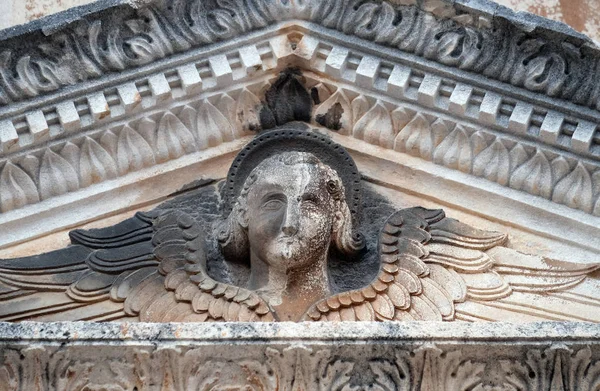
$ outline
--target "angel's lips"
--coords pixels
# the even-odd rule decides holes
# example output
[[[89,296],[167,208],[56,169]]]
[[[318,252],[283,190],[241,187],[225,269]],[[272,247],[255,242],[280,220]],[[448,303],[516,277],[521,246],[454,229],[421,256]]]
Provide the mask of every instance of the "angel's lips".
[[[284,258],[288,260],[292,258],[295,252],[297,252],[297,248],[302,245],[302,240],[298,237],[294,237],[284,236],[286,237],[281,237],[277,239],[277,244],[283,248],[281,252]]]

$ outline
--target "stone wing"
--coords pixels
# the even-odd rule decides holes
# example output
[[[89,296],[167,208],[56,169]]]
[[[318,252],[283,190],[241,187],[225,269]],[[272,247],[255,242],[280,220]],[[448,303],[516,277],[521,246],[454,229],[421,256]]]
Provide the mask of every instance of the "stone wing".
[[[215,281],[206,274],[206,261],[204,249],[205,237],[200,224],[184,213],[175,211],[138,213],[134,217],[112,227],[85,231],[77,230],[70,233],[72,245],[64,249],[32,257],[0,260],[0,321],[30,320],[43,321],[66,320],[135,320],[157,322],[176,321],[238,320],[258,320],[269,316],[268,308],[258,297],[246,290]]]
[[[445,216],[443,210],[429,210],[422,208],[412,208],[396,212],[387,220],[379,239],[381,265],[378,277],[367,287],[333,296],[316,304],[307,314],[308,320],[361,320],[500,321],[568,320],[573,318],[600,322],[600,300],[590,296],[590,292],[600,292],[600,283],[589,275],[600,268],[599,264],[580,264],[556,261],[541,257],[526,255],[502,246],[507,240],[506,235],[477,229]]]

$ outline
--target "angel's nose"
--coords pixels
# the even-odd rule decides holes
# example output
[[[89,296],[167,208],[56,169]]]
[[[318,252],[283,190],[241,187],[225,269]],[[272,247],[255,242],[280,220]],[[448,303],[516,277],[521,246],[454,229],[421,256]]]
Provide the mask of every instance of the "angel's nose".
[[[286,209],[286,213],[281,229],[283,233],[287,236],[291,236],[295,235],[298,231],[299,227],[299,204],[296,202],[290,202]]]

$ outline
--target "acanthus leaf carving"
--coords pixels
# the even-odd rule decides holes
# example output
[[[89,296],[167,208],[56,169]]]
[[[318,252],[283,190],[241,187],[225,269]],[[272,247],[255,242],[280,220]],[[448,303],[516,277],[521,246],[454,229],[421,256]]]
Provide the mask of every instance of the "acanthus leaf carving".
[[[117,151],[118,137],[110,130],[103,133],[100,139],[100,145],[113,157],[117,157]]]
[[[374,375],[374,383],[384,391],[393,390],[410,390],[411,383],[410,374],[410,368],[408,363],[404,360],[398,357],[396,360],[374,359],[369,362],[369,367]]]
[[[237,128],[236,137],[240,137],[259,130],[261,128],[259,115],[261,102],[256,95],[246,88],[244,88],[238,97],[235,108],[234,119]]]
[[[475,158],[473,164],[473,174],[479,176],[484,177],[489,180],[496,182],[502,185],[507,185],[510,174],[510,159],[508,150],[499,139],[495,139],[492,143]]]
[[[197,110],[197,117],[196,134],[198,145],[200,150],[216,146],[224,142],[233,140],[233,129],[230,123],[220,111],[211,103],[206,99],[202,101]]]
[[[7,349],[2,352],[3,363],[0,366],[0,391],[20,391],[22,388],[20,378],[20,365],[19,367],[20,355],[16,351]]]
[[[548,160],[542,151],[538,149],[530,159],[515,170],[512,174],[509,183],[510,187],[517,190],[523,190],[534,195],[539,195],[546,198],[550,198],[552,191],[552,171]]]
[[[81,187],[87,187],[94,183],[101,182],[105,180],[115,178],[117,175],[117,168],[115,162],[108,152],[103,147],[90,137],[86,137],[81,147],[80,160],[79,164],[80,170],[79,174]]]
[[[578,163],[574,170],[564,178],[558,182],[552,195],[552,200],[555,202],[561,203],[573,208],[580,209],[590,213],[592,212],[593,205],[592,194],[592,184],[590,175],[588,171],[583,165],[582,163]]]
[[[351,107],[352,117],[353,131],[354,135],[354,128],[358,122],[367,112],[371,106],[369,102],[362,94],[352,100]]]
[[[116,19],[108,13],[98,15],[89,21],[74,24],[67,36],[62,30],[44,37],[33,37],[30,48],[19,53],[19,57],[4,59],[1,72],[3,76],[1,96],[17,101],[71,84],[75,80],[88,80],[109,72],[139,66],[189,49],[232,38],[277,22],[301,20],[319,24],[324,27],[371,40],[381,45],[411,53],[451,66],[485,75],[493,79],[593,107],[597,105],[600,91],[586,86],[586,78],[577,76],[597,66],[597,55],[582,55],[585,45],[572,43],[567,39],[550,38],[548,33],[525,31],[517,17],[507,14],[502,23],[486,13],[480,14],[457,9],[453,4],[436,1],[334,2],[330,4],[315,0],[270,3],[264,0],[256,0],[241,8],[222,0],[208,10],[200,3],[189,0],[177,2],[177,6],[161,4],[141,8]],[[38,55],[41,49],[46,57]]]
[[[38,158],[35,155],[29,154],[24,157],[24,158],[20,160],[19,165],[32,179],[36,185],[39,184],[39,180],[40,162]]]
[[[21,169],[9,161],[5,165],[0,176],[0,204],[2,212],[6,212],[10,210],[16,209],[31,203],[35,203],[40,201],[40,199],[37,188],[33,180]]]
[[[158,162],[162,162],[176,158],[196,150],[196,143],[192,134],[179,118],[178,118],[169,111],[162,116],[157,130],[156,143],[156,156]]]
[[[345,135],[351,134],[353,124],[354,124],[351,105],[346,95],[342,89],[338,88],[336,92],[334,93],[321,104],[318,107],[315,111],[315,121],[321,125]]]
[[[371,144],[380,145],[386,148],[393,147],[392,142],[394,135],[394,131],[391,118],[388,111],[384,106],[382,102],[378,101],[372,108],[361,117],[359,121],[355,123],[353,130],[353,135],[355,138],[362,139]]]
[[[154,164],[155,160],[153,152],[150,146],[143,137],[136,132],[129,126],[124,126],[119,135],[117,147],[117,160],[119,171],[121,175],[131,171],[136,171],[144,167],[147,167]]]
[[[64,158],[70,165],[75,171],[77,174],[79,171],[80,150],[78,146],[73,143],[69,141],[63,146],[60,152],[60,156]]]
[[[236,102],[228,93],[222,93],[218,100],[214,106],[221,112],[229,124],[232,134],[233,139],[237,138],[241,136],[241,132],[236,126]]]
[[[44,371],[49,387],[43,390],[51,389],[58,391],[103,390],[127,390],[136,389],[143,390],[148,389],[149,382],[148,375],[149,371],[148,366],[149,354],[145,351],[135,350],[129,351],[119,357],[107,357],[102,360],[97,360],[87,355],[79,355],[68,350],[60,350],[50,355]]]
[[[465,129],[462,125],[457,125],[453,131],[438,145],[433,155],[433,160],[435,163],[443,165],[450,168],[454,168],[467,173],[471,171],[472,156],[470,140]]]
[[[594,215],[599,216],[600,216],[600,170],[598,170],[592,175],[592,179],[594,187],[594,197],[596,198],[596,202],[594,206],[593,213]]]
[[[23,357],[22,372],[22,390],[41,391],[45,391],[49,389],[45,370],[48,364],[49,354],[47,350],[42,345],[31,345],[21,350],[20,353]]]
[[[193,345],[187,350],[165,345],[160,339],[156,348],[106,345],[104,349],[97,349],[94,345],[68,343],[58,349],[44,345],[35,345],[17,350],[6,347],[0,351],[2,362],[0,369],[0,391],[70,391],[93,390],[103,391],[140,390],[180,391],[187,390],[322,390],[432,391],[443,390],[596,390],[600,384],[600,366],[594,347],[564,344],[553,344],[544,349],[527,344],[507,344],[499,341],[469,344],[469,348],[439,348],[432,341],[422,345],[382,344],[371,341],[358,347],[337,343],[334,349],[313,347],[300,344],[272,347],[271,343],[229,346],[210,345],[198,346]],[[489,359],[490,352],[498,352],[497,358]],[[214,349],[219,349],[219,358],[214,356]]]
[[[351,374],[354,369],[354,363],[347,360],[337,360],[328,364],[319,382],[321,386],[320,391],[341,390],[346,389],[349,385]]]
[[[511,150],[509,155],[510,157],[510,162],[513,173],[519,167],[528,160],[529,156],[526,150],[521,144],[517,143]]]
[[[79,179],[76,171],[67,160],[54,152],[50,149],[47,149],[42,158],[39,181],[40,185],[40,194],[42,199],[45,199],[79,189]]]
[[[405,354],[400,354],[398,359],[403,358],[412,363],[412,375],[418,378],[413,381],[420,385],[420,390],[460,390],[471,389],[481,382],[481,376],[486,364],[465,359],[461,350],[445,351],[440,349],[433,344],[428,343],[414,351],[415,359],[406,358]]]
[[[156,146],[157,126],[157,122],[149,118],[144,118],[137,124],[136,128],[138,133],[142,136],[149,146]]]
[[[332,92],[328,86],[321,82],[320,82],[314,86],[311,89],[310,87],[311,97],[315,105],[319,105],[323,103],[328,100],[332,96]],[[335,91],[341,91],[338,87]]]
[[[395,139],[395,149],[399,151],[404,151],[414,156],[420,156],[426,159],[431,159],[433,148],[433,139],[430,128],[429,122],[423,115],[419,113],[399,131]]]
[[[553,182],[555,184],[559,182],[564,176],[568,174],[570,170],[570,166],[567,160],[562,156],[556,158],[551,162]]]
[[[483,150],[487,148],[489,143],[485,133],[481,131],[478,130],[473,133],[470,138],[472,149],[472,154],[474,157],[480,154]]]
[[[192,349],[184,354],[185,364],[182,369],[184,386],[184,390],[204,390],[237,389],[252,391],[277,389],[277,379],[267,363],[260,361],[242,357],[238,360],[232,361],[215,359],[211,360],[203,360],[202,349]]]

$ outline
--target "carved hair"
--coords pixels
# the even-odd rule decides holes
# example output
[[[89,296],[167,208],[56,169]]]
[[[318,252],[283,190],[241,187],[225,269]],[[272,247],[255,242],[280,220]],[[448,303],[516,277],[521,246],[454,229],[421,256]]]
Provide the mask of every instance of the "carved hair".
[[[308,164],[317,166],[319,170],[325,173],[327,190],[332,197],[334,204],[332,212],[339,220],[339,224],[335,224],[332,233],[332,244],[343,254],[352,255],[364,247],[364,240],[360,234],[354,232],[351,213],[346,201],[344,185],[336,171],[323,163],[312,153],[293,151],[279,154],[263,160],[248,176],[232,210],[228,217],[218,227],[217,236],[222,252],[229,261],[248,262],[250,252],[247,231],[247,226],[244,222],[247,209],[247,197],[253,185],[266,171],[266,167],[273,164],[293,165],[300,164]]]

